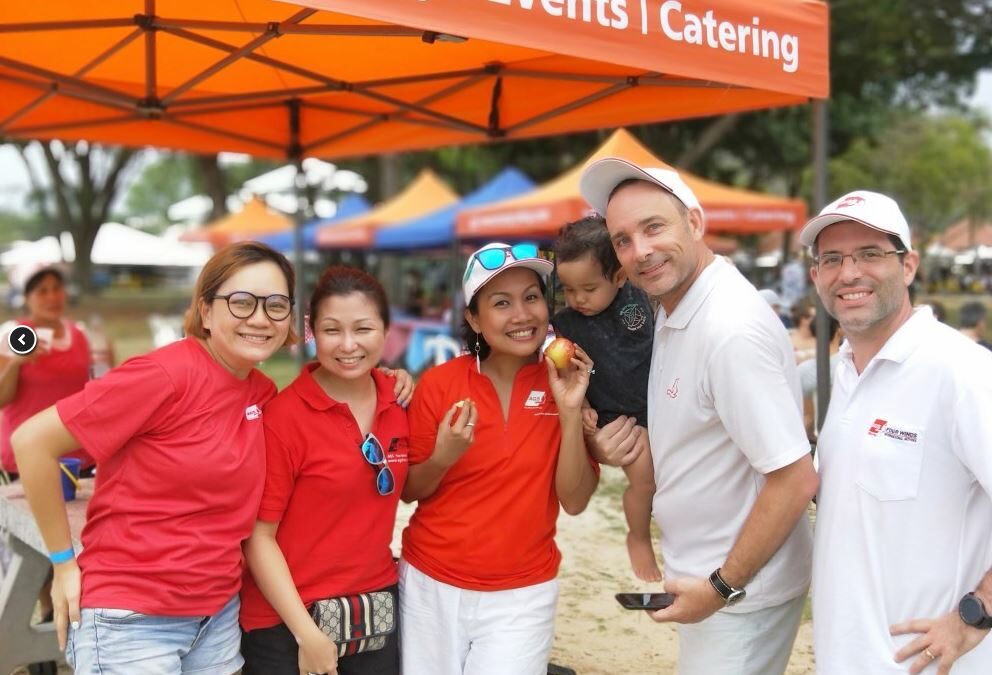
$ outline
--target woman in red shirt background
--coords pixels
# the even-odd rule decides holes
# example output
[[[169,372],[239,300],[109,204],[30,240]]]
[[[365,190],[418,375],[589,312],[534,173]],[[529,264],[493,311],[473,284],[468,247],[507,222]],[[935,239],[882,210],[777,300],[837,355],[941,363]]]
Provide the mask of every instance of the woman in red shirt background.
[[[559,507],[574,515],[585,509],[599,479],[596,465],[586,452],[580,412],[593,363],[581,349],[561,373],[539,352],[548,333],[549,311],[543,292],[553,264],[538,257],[535,244],[494,244],[482,247],[470,256],[463,280],[466,340],[472,353],[431,369],[422,376],[410,408],[410,469],[403,500],[419,502],[404,535],[400,568],[402,656],[404,675],[544,674],[553,638],[560,556],[554,540]]]
[[[383,648],[338,657],[338,647],[316,626],[309,609],[318,600],[381,591],[391,594],[394,611],[397,604],[397,571],[390,547],[398,502],[407,474],[408,434],[407,413],[396,400],[392,380],[376,369],[383,352],[390,316],[386,296],[380,284],[365,272],[349,267],[330,267],[320,278],[310,300],[309,325],[315,338],[317,361],[311,364],[265,408],[267,473],[258,520],[245,549],[249,570],[242,593],[244,675],[295,675],[308,672],[350,675],[394,675],[399,673],[398,632],[387,637]]]
[[[17,467],[10,441],[11,434],[27,419],[61,399],[82,389],[90,378],[90,349],[86,336],[74,323],[64,317],[67,295],[63,273],[55,267],[44,267],[29,275],[24,284],[24,299],[26,316],[9,324],[9,329],[19,325],[27,325],[39,332],[46,330],[51,332],[51,339],[39,339],[36,348],[27,355],[18,355],[8,350],[6,330],[2,331],[0,353],[0,467],[12,474],[17,474]],[[92,459],[81,450],[77,449],[68,456],[81,458],[84,469],[93,465]]]

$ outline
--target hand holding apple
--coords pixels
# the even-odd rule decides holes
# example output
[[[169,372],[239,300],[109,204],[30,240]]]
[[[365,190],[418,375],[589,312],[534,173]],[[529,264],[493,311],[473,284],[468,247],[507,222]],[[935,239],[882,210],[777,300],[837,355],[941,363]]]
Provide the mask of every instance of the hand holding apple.
[[[567,368],[576,353],[576,347],[574,343],[568,339],[563,337],[556,337],[544,350],[545,357],[552,361],[559,370]]]

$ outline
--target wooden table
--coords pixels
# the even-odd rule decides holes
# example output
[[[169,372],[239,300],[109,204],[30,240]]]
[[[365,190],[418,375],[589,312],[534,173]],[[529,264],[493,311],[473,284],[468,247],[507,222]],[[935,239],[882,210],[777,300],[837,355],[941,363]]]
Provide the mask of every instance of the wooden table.
[[[7,675],[19,666],[44,661],[63,661],[64,656],[58,647],[54,624],[50,622],[32,626],[30,622],[40,592],[45,583],[51,566],[48,560],[48,552],[26,500],[20,484],[0,487],[0,537],[5,537],[14,554],[10,566],[0,581],[0,675]],[[83,479],[77,499],[66,504],[74,547],[78,553],[81,549],[79,539],[86,515],[86,510],[93,487],[93,479]]]

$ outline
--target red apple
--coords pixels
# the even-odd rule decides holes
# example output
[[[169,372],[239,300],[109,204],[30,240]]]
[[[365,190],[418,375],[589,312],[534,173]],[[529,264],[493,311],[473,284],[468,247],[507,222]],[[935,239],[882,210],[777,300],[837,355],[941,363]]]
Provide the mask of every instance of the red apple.
[[[544,352],[545,356],[553,362],[558,369],[564,369],[570,364],[576,350],[573,342],[563,337],[557,337],[545,348]]]

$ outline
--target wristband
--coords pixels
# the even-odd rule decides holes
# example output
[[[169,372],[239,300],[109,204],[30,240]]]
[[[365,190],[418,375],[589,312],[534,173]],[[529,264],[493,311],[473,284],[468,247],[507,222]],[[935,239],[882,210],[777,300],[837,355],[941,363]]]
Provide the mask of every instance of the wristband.
[[[49,557],[51,564],[58,564],[67,562],[75,558],[74,550],[71,545],[70,547],[61,551],[50,553]]]

